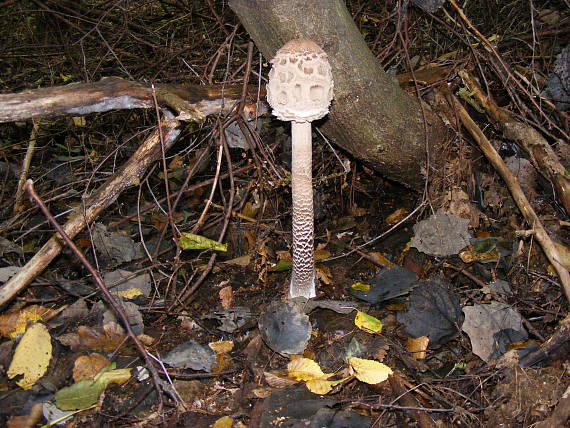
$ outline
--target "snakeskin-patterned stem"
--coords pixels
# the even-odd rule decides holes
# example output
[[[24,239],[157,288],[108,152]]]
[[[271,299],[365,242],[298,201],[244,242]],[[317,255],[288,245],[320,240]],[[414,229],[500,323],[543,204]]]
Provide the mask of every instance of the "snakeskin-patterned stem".
[[[313,245],[314,239],[314,224],[312,178],[312,157],[311,126],[310,122],[298,122],[292,121],[292,138],[294,142],[292,150],[292,170],[293,228],[293,252],[292,256],[293,268],[289,294],[290,298],[299,297],[312,298],[316,296],[315,284],[314,251]]]

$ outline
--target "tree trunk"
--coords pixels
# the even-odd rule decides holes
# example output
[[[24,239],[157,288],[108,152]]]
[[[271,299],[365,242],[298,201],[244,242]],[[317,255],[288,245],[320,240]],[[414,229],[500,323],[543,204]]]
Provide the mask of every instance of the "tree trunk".
[[[420,171],[425,167],[427,159],[431,169],[437,168],[445,136],[443,124],[424,104],[425,115],[427,122],[427,136],[425,132],[422,112],[418,100],[409,96],[398,86],[397,82],[385,73],[365,43],[342,0],[229,0],[230,6],[238,16],[258,48],[266,58],[272,58],[280,47],[289,40],[297,38],[309,38],[321,46],[328,55],[332,67],[335,94],[330,113],[320,128],[324,134],[345,150],[385,176],[416,189],[421,189],[424,178]]]

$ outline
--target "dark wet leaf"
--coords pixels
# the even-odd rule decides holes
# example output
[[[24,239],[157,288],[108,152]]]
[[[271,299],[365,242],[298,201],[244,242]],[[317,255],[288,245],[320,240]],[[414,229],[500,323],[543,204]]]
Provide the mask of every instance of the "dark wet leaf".
[[[245,307],[236,307],[221,311],[214,311],[202,317],[207,320],[212,320],[216,322],[216,328],[222,331],[230,333],[235,331],[240,328],[245,326],[253,320],[252,314],[250,309]]]
[[[259,322],[259,328],[262,337],[269,348],[283,355],[300,354],[305,350],[311,333],[311,325],[308,317],[297,305],[292,302],[278,301],[269,305],[265,311],[260,317]]]
[[[143,256],[143,253],[140,244],[135,243],[133,239],[130,237],[117,232],[111,232],[102,224],[96,223],[93,228],[93,243],[97,251],[103,259],[110,262],[114,262],[118,264],[132,261]]]
[[[350,288],[349,292],[354,296],[369,303],[377,303],[398,297],[409,293],[411,289],[417,286],[417,274],[408,269],[397,266],[394,266],[383,270],[370,281],[370,289],[367,291],[361,291]]]
[[[192,340],[191,340],[178,346],[169,352],[163,359],[165,363],[173,367],[180,368],[189,368],[195,370],[210,372],[216,367],[216,356],[213,350],[208,347],[204,347],[197,342]]]
[[[413,337],[427,336],[430,341],[430,346],[440,345],[445,343],[457,336],[463,323],[464,318],[457,295],[450,290],[446,284],[436,280],[419,281],[418,286],[411,293],[407,311],[397,313],[397,320],[406,326],[406,331]]]
[[[304,385],[294,385],[276,391],[269,397],[264,400],[260,424],[260,428],[280,427],[280,428],[305,427],[314,427],[309,421],[321,409],[336,404],[336,400],[324,399],[309,392]],[[314,425],[317,426],[328,426],[326,425]]]

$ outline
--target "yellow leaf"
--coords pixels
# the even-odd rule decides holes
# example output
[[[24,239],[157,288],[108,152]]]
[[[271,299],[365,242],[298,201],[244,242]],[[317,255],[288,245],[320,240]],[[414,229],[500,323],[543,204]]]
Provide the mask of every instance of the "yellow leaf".
[[[76,117],[72,117],[73,122],[75,126],[79,127],[83,127],[86,126],[86,121],[84,117],[80,116]]]
[[[382,329],[382,325],[381,321],[376,318],[358,310],[354,322],[357,327],[362,330],[369,333],[381,333]]]
[[[131,300],[141,295],[143,295],[143,292],[138,288],[134,287],[126,290],[119,291],[115,293],[111,293],[113,294],[122,297],[126,299],[131,299]]]
[[[325,374],[321,369],[318,363],[310,359],[306,358],[299,358],[290,362],[287,367],[289,377],[298,380],[306,381],[314,379],[326,379],[334,374]]]
[[[363,382],[370,384],[377,384],[386,380],[389,375],[393,373],[389,367],[382,363],[372,360],[362,359],[354,357],[348,359],[351,371],[355,376],[358,379]]]
[[[224,416],[215,421],[215,422],[212,426],[212,428],[232,428],[234,420],[230,417],[228,416]]]
[[[353,284],[352,283],[351,287],[353,290],[358,291],[366,292],[370,291],[371,285],[363,283],[357,282]]]
[[[217,342],[210,342],[208,346],[217,354],[225,353],[229,353],[233,348],[234,345],[232,341],[219,341]]]
[[[23,375],[23,378],[16,382],[20,387],[26,390],[32,387],[46,372],[52,355],[52,347],[50,335],[46,326],[42,324],[36,323],[31,326],[25,333],[17,347],[13,358],[7,373],[10,380],[18,375]]]
[[[331,381],[322,379],[314,379],[306,382],[307,389],[313,393],[322,395],[330,392],[333,387],[343,382],[345,379]]]
[[[13,338],[25,332],[28,323],[31,322],[46,321],[54,317],[57,313],[57,311],[37,305],[32,305],[18,311],[20,313],[11,313],[6,315],[0,316],[0,330],[2,335],[9,336]]]

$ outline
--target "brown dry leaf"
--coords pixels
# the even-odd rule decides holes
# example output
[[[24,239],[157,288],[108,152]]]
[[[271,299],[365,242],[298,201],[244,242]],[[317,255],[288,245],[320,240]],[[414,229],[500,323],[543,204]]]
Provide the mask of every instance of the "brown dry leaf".
[[[390,267],[394,265],[394,263],[387,259],[385,255],[383,253],[377,252],[371,252],[367,254],[377,261],[377,262],[387,267]]]
[[[426,336],[420,336],[422,337],[414,338],[411,337],[407,339],[406,350],[411,353],[412,358],[416,360],[425,359],[427,354],[426,353],[429,343],[429,338]]]
[[[48,321],[54,317],[67,307],[67,305],[57,310],[54,310],[37,305],[31,305],[16,311],[0,316],[0,335],[4,337],[15,337],[16,335],[23,334],[26,330],[27,322]]]
[[[256,236],[250,231],[248,230],[249,231],[245,231],[244,235],[247,241],[247,245],[248,251],[250,251],[255,247],[257,240]]]
[[[329,267],[325,265],[319,264],[317,265],[316,266],[316,271],[317,277],[323,284],[328,285],[332,284],[332,273]]]
[[[380,362],[381,362],[384,360],[389,349],[389,345],[388,344],[384,344],[384,345],[378,348],[374,354],[374,359]]]
[[[124,331],[118,324],[111,322],[102,327],[95,327],[79,326],[76,333],[68,333],[57,337],[57,340],[65,346],[67,346],[76,351],[83,350],[112,351],[124,343],[130,344]],[[152,346],[156,340],[153,337],[143,334],[137,336],[140,342],[146,346]]]
[[[174,156],[172,160],[168,165],[168,169],[170,170],[179,168],[183,167],[183,157],[177,154],[177,155]]]
[[[241,212],[242,215],[252,218],[256,218],[258,212],[260,207],[256,205],[249,201],[244,205],[244,206]]]
[[[405,217],[408,213],[409,211],[405,208],[400,208],[395,211],[386,217],[385,222],[389,225],[395,224]]]
[[[327,250],[323,249],[317,249],[314,254],[314,260],[318,262],[321,261],[325,260],[331,257],[332,254]]]
[[[272,392],[271,388],[256,388],[252,390],[253,396],[256,398],[264,399],[268,397],[272,394]]]
[[[216,361],[217,367],[213,368],[212,372],[217,373],[223,372],[229,370],[232,365],[233,361],[233,360],[231,356],[225,353],[220,353],[222,354],[216,354]]]
[[[43,413],[43,403],[35,403],[31,409],[29,415],[15,416],[6,422],[6,428],[32,428],[36,426],[41,420]]]
[[[276,251],[276,253],[278,260],[291,261],[292,261],[292,257],[290,252],[288,251]]]
[[[0,336],[5,337],[10,337],[10,333],[14,331],[17,322],[20,316],[20,311],[16,311],[0,316]]]
[[[246,255],[222,262],[224,264],[226,264],[235,266],[244,267],[248,266],[251,262],[251,256],[249,255]]]
[[[462,250],[459,254],[460,259],[465,263],[471,263],[475,261],[498,260],[500,257],[500,252],[498,248],[495,248],[489,251],[485,252],[477,252],[471,244],[466,249]]]
[[[286,373],[282,371],[274,371],[272,372],[265,372],[263,373],[265,380],[270,387],[280,389],[297,383],[298,381],[288,378]]]
[[[469,227],[475,228],[479,227],[481,212],[476,207],[467,193],[459,186],[454,186],[446,193],[445,197],[446,211],[450,214],[463,218],[470,219]]]
[[[96,353],[92,353],[92,354],[80,356],[75,361],[73,371],[73,381],[78,382],[81,380],[92,380],[103,369],[111,364],[111,361],[103,355]]]
[[[126,337],[125,333],[121,326],[116,323],[111,322],[101,327],[95,327],[79,326],[77,330],[80,339],[80,343],[84,348],[89,349],[105,351],[112,351],[116,349],[125,341]]]
[[[220,297],[222,307],[227,310],[231,308],[232,307],[233,297],[233,290],[231,286],[226,286],[219,291],[219,299]]]

